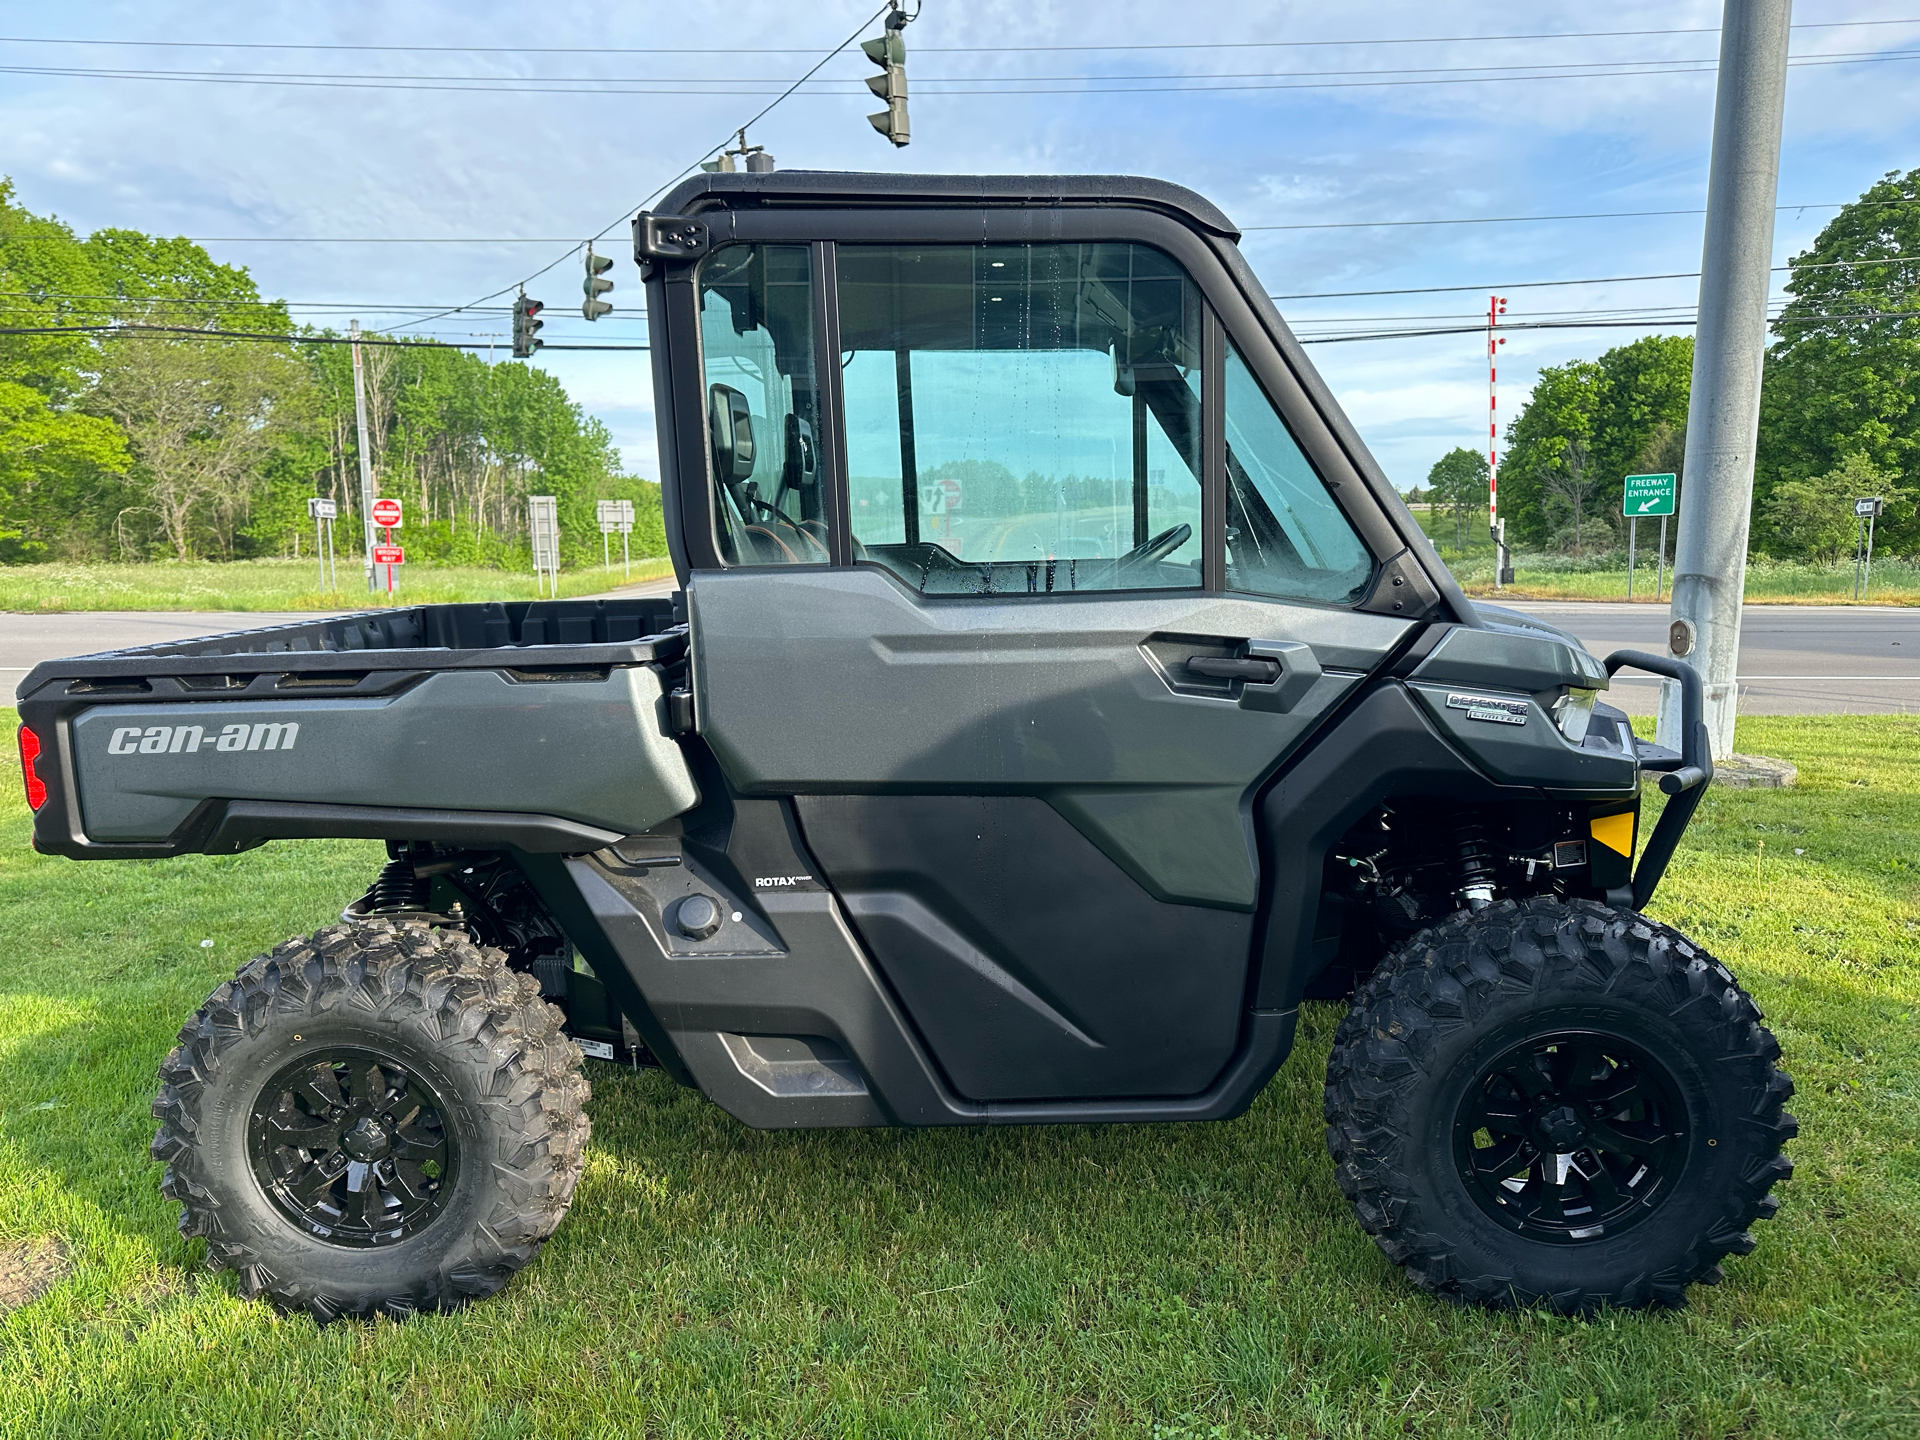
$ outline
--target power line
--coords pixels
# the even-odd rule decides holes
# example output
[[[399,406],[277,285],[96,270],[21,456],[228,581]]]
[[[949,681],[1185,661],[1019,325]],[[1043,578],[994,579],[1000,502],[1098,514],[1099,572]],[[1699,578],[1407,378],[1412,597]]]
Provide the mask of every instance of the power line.
[[[129,338],[148,333],[166,334],[207,341],[234,341],[303,344],[353,344],[354,337],[215,330],[196,327],[131,323],[32,327],[0,327],[0,335],[91,334],[103,339]],[[1627,319],[1581,319],[1502,322],[1502,330],[1551,330],[1688,327],[1697,324],[1697,318],[1644,317]],[[1486,325],[1480,324],[1297,337],[1300,344],[1315,344],[1436,337],[1481,333]],[[1800,317],[1773,316],[1769,326],[1785,324],[1812,326],[1854,321],[1874,321],[1920,317],[1920,310],[1868,311]],[[492,350],[497,345],[468,341],[404,339],[369,339],[363,334],[357,343],[402,348],[424,344],[462,350]],[[558,343],[540,347],[562,351],[649,351],[649,344],[578,344]]]
[[[1623,212],[1595,212],[1549,215],[1439,218],[1412,220],[1391,220],[1356,222],[1323,222],[1237,226],[1242,233],[1334,229],[1380,228],[1549,222],[1701,215],[1706,213],[1704,208]],[[1920,206],[1920,200],[1904,199],[1889,201],[1810,202],[1776,205],[1776,210],[1782,212],[1819,208],[1874,208],[1888,206]]]
[[[279,342],[283,343],[329,345],[355,344],[404,348],[427,345],[460,350],[492,350],[498,343],[405,339],[370,339],[363,333],[360,337],[257,332],[204,329],[197,327],[129,323],[32,327],[0,327],[0,335],[93,334],[102,339],[133,338],[146,333],[167,334],[209,341]],[[643,344],[577,344],[557,343],[540,347],[544,350],[648,351],[650,346]]]
[[[755,84],[777,87],[789,84],[785,77],[726,75],[536,75],[425,74],[400,72],[308,72],[217,70],[162,70],[142,67],[5,66],[5,71],[76,76],[244,80],[314,80],[452,83],[476,83],[505,86],[618,85],[696,85]],[[1695,66],[1715,63],[1713,56],[1500,65],[1426,66],[1334,70],[1129,72],[1120,74],[919,75],[914,83],[975,84],[1003,82],[1034,83],[1105,79],[1130,81],[1228,79],[1317,78],[1388,75],[1459,74],[1514,71],[1552,71],[1639,66]],[[852,88],[864,85],[859,78],[835,76],[803,82]],[[1878,50],[1862,52],[1821,52],[1821,58],[1879,57],[1893,52]]]
[[[1451,293],[1482,290],[1489,291],[1524,288],[1544,288],[1592,284],[1617,284],[1680,278],[1684,279],[1699,278],[1700,272],[1672,272],[1660,274],[1486,284],[1416,287],[1332,292],[1305,292],[1269,295],[1274,300],[1369,297],[1374,296]],[[1920,260],[1920,255],[1901,255],[1851,261],[1813,262],[1771,267],[1772,273],[1800,273],[1811,270],[1835,268],[1858,268]]]
[[[1213,85],[1205,74],[1189,77],[1194,83],[1099,83],[1127,81],[1125,76],[1088,76],[1072,87],[1035,88],[1018,77],[981,77],[975,89],[920,89],[928,97],[1087,95],[1166,93],[1230,93],[1353,88],[1385,88],[1675,76],[1715,73],[1717,61],[1625,61],[1615,65],[1638,65],[1637,69],[1563,69],[1553,73],[1453,75],[1438,71],[1415,72],[1426,78],[1347,80],[1282,78],[1290,74],[1309,75],[1317,72],[1272,72],[1273,79]],[[505,77],[493,82],[480,77],[455,77],[436,83],[371,79],[314,79],[215,73],[89,69],[70,67],[0,66],[0,73],[41,76],[176,83],[365,90],[389,92],[630,96],[699,96],[764,94],[770,81],[723,81],[685,88],[685,82],[662,82],[643,88],[612,81],[583,85],[572,82],[539,83],[530,77]],[[1787,61],[1793,67],[1889,63],[1916,58],[1920,51],[1836,57],[1804,56]],[[844,98],[859,92],[813,89],[802,93],[812,98]],[[792,96],[810,75],[776,97],[775,104]],[[1404,71],[1323,73],[1408,74]],[[1525,67],[1538,73],[1551,67]],[[974,81],[948,80],[949,85]]]
[[[431,304],[407,305],[384,303],[259,301],[162,297],[129,300],[122,297],[52,291],[0,291],[0,297],[47,300],[104,301],[130,304],[173,304],[191,307],[274,308],[326,309],[347,312],[378,310],[407,313],[436,309]],[[1658,274],[1400,288],[1331,292],[1300,292],[1269,295],[1275,301],[1494,291],[1524,288],[1549,288],[1698,278],[1700,272],[1669,272]],[[1807,262],[1771,267],[1772,273],[1795,275],[1815,270],[1861,268],[1920,261],[1920,254],[1821,262]],[[484,310],[490,313],[504,313],[508,307],[485,306],[480,301],[425,314],[412,323],[424,324],[456,311]]]
[[[757,123],[797,90],[809,78],[856,39],[858,35],[890,8],[890,4],[885,3],[796,81],[737,130],[744,139],[746,129]],[[726,145],[735,132],[729,129],[728,134],[622,214],[595,234],[593,239],[597,240],[624,221],[629,213],[640,211],[656,197]],[[580,251],[582,246],[576,243],[566,252],[520,281],[479,298],[472,305],[478,306],[531,282]],[[457,306],[426,317],[419,324],[467,310],[470,306]]]
[[[1704,215],[1703,208],[1616,212],[1592,212],[1522,216],[1448,217],[1417,219],[1246,225],[1235,227],[1243,233],[1552,222]],[[255,236],[171,237],[202,245],[217,244],[444,244],[467,245],[506,244],[569,244],[569,237],[430,236],[402,237],[366,236]],[[1776,210],[1784,212],[1821,208],[1870,208],[1920,205],[1920,200],[1903,199],[1882,201],[1806,202],[1777,205]],[[43,243],[60,244],[73,243],[65,236],[13,236],[0,243],[9,245]]]
[[[1502,319],[1500,330],[1541,330],[1690,327],[1698,323],[1696,319],[1652,320],[1622,320],[1509,322]],[[1300,344],[1318,344],[1460,335],[1485,333],[1486,326],[1483,320],[1480,324],[1413,330],[1395,330],[1303,338]],[[1844,321],[1871,321],[1920,317],[1920,310],[1907,310],[1830,315],[1784,322],[1813,325]],[[1777,317],[1768,323],[1775,326],[1783,322]]]
[[[728,55],[751,54],[784,55],[816,53],[810,48],[730,47],[671,48],[397,45],[283,42],[151,40],[1,36],[0,43],[115,47],[411,53],[618,55]],[[1021,45],[1020,50],[1045,53],[1290,48],[1519,42],[1523,41],[1718,34],[1720,27],[1678,27],[1670,28],[1594,32],[1542,32],[1505,35],[1469,35],[1418,37],[1373,37],[1357,40],[1303,40],[1085,44],[1079,45]],[[1920,24],[1920,18],[1794,23],[1793,30],[1845,29]],[[917,53],[1004,53],[1007,46],[917,46]]]

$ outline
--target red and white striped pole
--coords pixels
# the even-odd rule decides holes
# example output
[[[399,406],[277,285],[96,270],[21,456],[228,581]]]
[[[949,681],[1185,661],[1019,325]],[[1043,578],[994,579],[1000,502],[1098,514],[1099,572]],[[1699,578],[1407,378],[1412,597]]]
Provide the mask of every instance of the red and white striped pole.
[[[1496,547],[1495,566],[1495,588],[1500,589],[1505,556],[1499,519],[1497,469],[1498,458],[1497,407],[1497,346],[1506,342],[1504,337],[1496,338],[1494,331],[1507,305],[1505,297],[1490,296],[1487,332],[1487,347],[1489,371],[1489,530]]]

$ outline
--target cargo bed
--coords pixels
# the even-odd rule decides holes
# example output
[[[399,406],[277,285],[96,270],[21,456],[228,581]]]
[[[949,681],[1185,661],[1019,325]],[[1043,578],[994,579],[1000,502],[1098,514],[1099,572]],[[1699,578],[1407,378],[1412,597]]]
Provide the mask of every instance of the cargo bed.
[[[684,728],[687,633],[670,600],[651,598],[420,606],[291,624],[46,662],[32,670],[16,691],[35,773],[47,792],[36,809],[35,848],[76,858],[134,858],[239,851],[270,839],[326,836],[441,840],[478,847],[566,853],[598,849],[689,809],[699,797],[674,734]]]

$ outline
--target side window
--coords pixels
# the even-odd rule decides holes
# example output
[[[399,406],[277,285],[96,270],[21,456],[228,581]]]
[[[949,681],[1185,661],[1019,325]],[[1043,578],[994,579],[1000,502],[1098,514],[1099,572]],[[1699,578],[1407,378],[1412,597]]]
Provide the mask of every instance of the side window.
[[[1229,343],[1225,366],[1225,426],[1227,446],[1227,588],[1281,598],[1347,603],[1360,597],[1372,575],[1372,560],[1238,352]]]
[[[1200,303],[1197,289],[1175,262],[1156,250],[1128,243],[976,246],[838,246],[837,262],[851,526],[857,559],[882,565],[925,593],[1033,593],[1196,587],[1201,583]]]
[[[806,245],[740,245],[718,250],[702,267],[700,279],[701,324],[716,541],[723,560],[735,565],[826,564],[831,554],[816,444],[821,424],[814,344],[810,252]]]

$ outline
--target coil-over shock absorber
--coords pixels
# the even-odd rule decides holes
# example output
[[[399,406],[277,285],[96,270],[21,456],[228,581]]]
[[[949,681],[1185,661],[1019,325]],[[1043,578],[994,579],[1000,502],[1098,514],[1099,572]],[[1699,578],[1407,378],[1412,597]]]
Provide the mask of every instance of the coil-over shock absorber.
[[[385,912],[420,910],[426,906],[430,881],[416,876],[411,857],[403,855],[390,860],[384,865],[363,901],[366,914],[377,914]]]
[[[380,915],[423,912],[429,904],[432,878],[417,873],[414,847],[406,842],[388,842],[389,858],[366,893],[343,913],[343,918],[350,920]]]
[[[1471,813],[1456,819],[1451,830],[1457,884],[1453,894],[1468,909],[1477,911],[1491,905],[1496,898],[1494,853],[1488,840],[1485,825]]]

